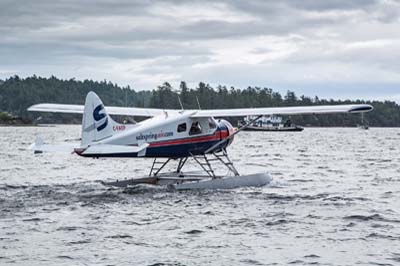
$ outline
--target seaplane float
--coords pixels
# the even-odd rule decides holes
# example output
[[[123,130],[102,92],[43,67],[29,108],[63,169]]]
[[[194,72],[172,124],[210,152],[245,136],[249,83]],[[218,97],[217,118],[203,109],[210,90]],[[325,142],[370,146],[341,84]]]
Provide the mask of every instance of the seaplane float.
[[[227,153],[228,146],[232,144],[235,135],[241,132],[259,118],[266,115],[285,115],[347,113],[361,113],[370,111],[374,108],[368,104],[288,107],[224,109],[202,110],[181,110],[104,106],[99,97],[93,92],[88,92],[84,106],[78,105],[43,103],[30,106],[27,111],[46,112],[71,113],[83,114],[81,134],[81,142],[73,146],[69,143],[57,144],[45,144],[41,138],[37,137],[31,148],[35,153],[50,152],[70,152],[80,156],[93,158],[106,157],[152,158],[153,162],[148,175],[144,177],[104,182],[105,185],[124,187],[140,184],[163,185],[179,190],[190,189],[227,189],[252,186],[263,186],[271,182],[271,175],[264,173],[245,175],[240,175]],[[110,115],[119,115],[147,118],[135,124],[121,124],[114,121]],[[250,115],[254,118],[236,129],[227,121],[221,118],[234,117],[244,117]],[[183,170],[188,161],[192,161],[201,171],[195,173]],[[170,162],[174,162],[174,170],[167,172],[163,171]],[[217,173],[216,167],[224,168],[228,174],[222,175]]]

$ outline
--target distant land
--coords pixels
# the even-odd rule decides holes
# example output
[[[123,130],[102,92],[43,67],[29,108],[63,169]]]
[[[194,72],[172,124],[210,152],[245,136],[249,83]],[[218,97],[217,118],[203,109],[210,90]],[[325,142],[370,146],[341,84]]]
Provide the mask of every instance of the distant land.
[[[19,117],[14,121],[27,121],[45,123],[53,123],[80,124],[81,115],[40,113],[29,113],[26,109],[33,104],[42,103],[84,104],[86,94],[90,91],[96,92],[107,106],[124,106],[175,109],[181,109],[178,98],[180,98],[184,109],[198,109],[197,97],[202,109],[236,108],[247,107],[265,107],[288,106],[351,104],[369,103],[373,105],[375,110],[365,115],[365,119],[371,127],[400,127],[400,106],[393,101],[335,100],[320,99],[316,96],[310,97],[302,95],[298,96],[292,91],[288,91],[284,96],[270,88],[253,87],[239,88],[221,86],[213,87],[201,81],[196,88],[188,88],[183,80],[178,88],[173,88],[168,82],[151,91],[136,91],[128,86],[123,88],[109,81],[77,80],[73,79],[65,80],[52,76],[48,78],[34,76],[25,78],[13,76],[5,80],[0,80],[0,110],[4,115],[0,116],[0,124],[6,124],[1,118],[8,119],[6,113],[11,117]],[[361,119],[359,114],[333,114],[331,115],[306,115],[292,116],[291,120],[297,124],[307,126],[340,127],[353,127],[360,123]],[[236,119],[231,122],[236,123]]]

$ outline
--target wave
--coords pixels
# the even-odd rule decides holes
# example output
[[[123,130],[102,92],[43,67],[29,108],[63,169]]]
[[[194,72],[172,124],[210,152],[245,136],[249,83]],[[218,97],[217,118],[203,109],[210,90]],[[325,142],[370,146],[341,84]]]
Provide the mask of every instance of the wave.
[[[373,214],[371,215],[354,215],[344,216],[343,219],[348,220],[352,220],[364,222],[371,221],[387,222],[392,223],[400,223],[400,220],[395,219],[391,219],[387,218],[382,215],[378,214]]]

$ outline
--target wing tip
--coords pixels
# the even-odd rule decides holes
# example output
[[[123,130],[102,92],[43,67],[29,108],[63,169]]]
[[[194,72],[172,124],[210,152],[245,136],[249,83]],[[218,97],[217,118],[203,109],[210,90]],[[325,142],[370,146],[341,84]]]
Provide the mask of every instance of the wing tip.
[[[27,108],[27,111],[35,111],[36,108],[38,104],[34,104],[36,105],[32,105]]]
[[[31,111],[46,112],[48,108],[48,105],[51,105],[47,103],[38,103],[40,104],[35,104],[28,107],[27,110],[27,111]]]
[[[365,105],[359,105],[354,107],[349,110],[349,113],[356,113],[369,112],[373,110],[374,109],[372,105],[367,105],[367,104]]]

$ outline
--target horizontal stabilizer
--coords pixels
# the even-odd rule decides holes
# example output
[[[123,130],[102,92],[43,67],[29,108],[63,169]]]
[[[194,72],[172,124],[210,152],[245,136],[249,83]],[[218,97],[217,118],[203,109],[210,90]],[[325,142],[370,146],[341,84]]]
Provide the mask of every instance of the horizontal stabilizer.
[[[102,144],[92,145],[90,146],[82,152],[82,155],[106,155],[115,154],[134,153],[138,153],[146,149],[149,145],[148,143],[143,143],[142,145],[138,146],[118,145]]]
[[[80,143],[72,143],[52,144],[45,144],[42,138],[40,137],[36,137],[35,142],[36,143],[31,144],[29,148],[34,151],[35,155],[36,153],[51,152],[72,153],[73,153],[76,148],[80,147]]]

